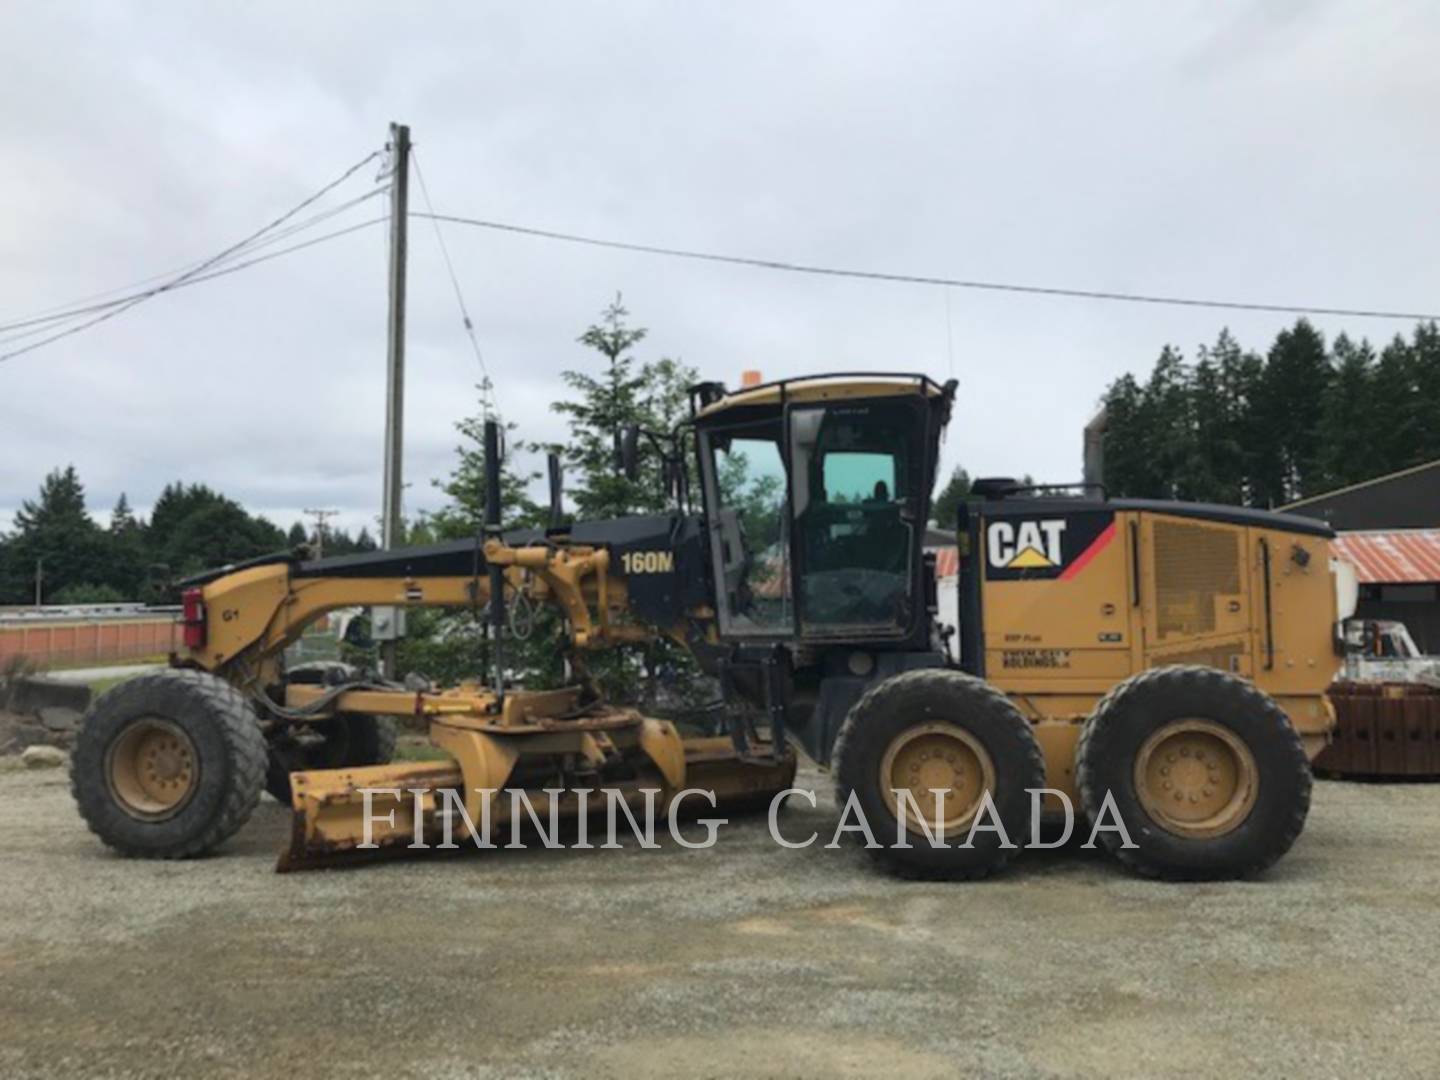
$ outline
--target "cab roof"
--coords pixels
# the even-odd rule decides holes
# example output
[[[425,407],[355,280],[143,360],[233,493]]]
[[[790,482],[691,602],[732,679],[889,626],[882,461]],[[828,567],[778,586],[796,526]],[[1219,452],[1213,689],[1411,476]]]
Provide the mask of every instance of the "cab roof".
[[[779,405],[790,402],[811,402],[892,396],[922,396],[929,399],[953,396],[954,382],[941,385],[924,374],[871,373],[850,372],[810,375],[746,387],[731,391],[718,384],[702,384],[710,389],[708,394],[702,393],[702,403],[695,413],[697,419],[708,418],[738,407]]]

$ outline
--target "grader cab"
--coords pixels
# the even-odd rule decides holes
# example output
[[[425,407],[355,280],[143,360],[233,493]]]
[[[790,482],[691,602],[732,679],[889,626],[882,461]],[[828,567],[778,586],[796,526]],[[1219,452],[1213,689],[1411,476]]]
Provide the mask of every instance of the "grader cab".
[[[1136,871],[1174,878],[1254,874],[1281,856],[1300,833],[1309,803],[1309,764],[1334,722],[1322,695],[1339,662],[1334,643],[1337,607],[1326,525],[1303,518],[1220,506],[1110,499],[1082,489],[1028,490],[1010,481],[980,482],[955,537],[961,556],[957,666],[936,621],[938,586],[924,540],[941,439],[956,390],[919,375],[806,377],[729,392],[715,383],[693,388],[690,418],[671,433],[626,432],[616,445],[633,473],[642,438],[659,453],[675,509],[667,514],[504,534],[498,518],[498,447],[490,434],[489,525],[475,540],[311,562],[283,556],[206,576],[186,592],[186,649],[167,671],[121,684],[95,703],[75,752],[75,794],[84,817],[105,842],[125,854],[182,857],[211,849],[244,824],[264,785],[293,806],[295,828],[281,868],[317,865],[380,848],[450,840],[478,822],[504,823],[520,804],[538,821],[619,802],[654,813],[689,788],[711,792],[722,807],[766,806],[793,783],[796,747],[835,775],[838,803],[867,821],[876,858],[903,874],[970,879],[998,870],[1029,834],[1040,790],[1052,809],[1072,800],[1093,820],[1109,815],[1125,827],[1099,834],[1103,844]],[[512,686],[502,661],[486,683],[415,689],[347,671],[285,670],[283,652],[315,618],[344,605],[442,606],[474,609],[502,645],[508,604],[553,605],[577,672],[587,651],[664,637],[686,647],[732,708],[725,735],[686,739],[675,724],[605,702],[587,681],[549,692]],[[391,763],[387,716],[422,718],[444,761]]]

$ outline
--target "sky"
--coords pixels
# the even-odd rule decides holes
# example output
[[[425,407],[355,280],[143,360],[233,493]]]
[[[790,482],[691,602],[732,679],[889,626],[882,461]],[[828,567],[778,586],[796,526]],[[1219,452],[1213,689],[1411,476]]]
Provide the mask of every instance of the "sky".
[[[944,3],[200,4],[148,2],[8,5],[0,19],[0,324],[206,259],[286,211],[385,143],[389,121],[408,122],[438,211],[636,242],[889,272],[1304,305],[1431,311],[1440,308],[1440,216],[1437,212],[1440,8],[1422,3]],[[562,439],[560,372],[595,364],[576,339],[617,292],[648,335],[639,358],[674,357],[733,386],[746,368],[770,378],[821,371],[919,371],[961,382],[942,462],[978,474],[1078,479],[1082,429],[1110,380],[1147,371],[1166,342],[1191,353],[1227,325],[1245,347],[1264,348],[1291,316],[1123,304],[813,277],[665,259],[451,226],[445,234],[502,410],[526,438]],[[52,468],[74,463],[101,521],[122,491],[143,512],[169,481],[205,482],[286,527],[307,507],[338,508],[342,526],[373,525],[380,508],[385,375],[386,231],[379,226],[155,299],[83,333],[0,364],[0,529]],[[407,513],[443,503],[432,482],[452,467],[458,418],[476,412],[479,374],[429,222],[411,222],[405,477]],[[1322,331],[1385,340],[1411,323],[1316,317]],[[374,161],[316,209],[366,193],[378,174]],[[365,220],[385,208],[377,198],[313,231]]]

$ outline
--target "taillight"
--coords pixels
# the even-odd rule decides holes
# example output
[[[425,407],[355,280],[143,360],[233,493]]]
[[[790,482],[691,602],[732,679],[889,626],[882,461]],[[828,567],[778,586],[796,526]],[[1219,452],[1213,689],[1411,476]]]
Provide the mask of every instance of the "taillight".
[[[206,643],[206,614],[202,589],[192,588],[182,592],[182,610],[183,642],[188,649],[195,650],[203,648]]]

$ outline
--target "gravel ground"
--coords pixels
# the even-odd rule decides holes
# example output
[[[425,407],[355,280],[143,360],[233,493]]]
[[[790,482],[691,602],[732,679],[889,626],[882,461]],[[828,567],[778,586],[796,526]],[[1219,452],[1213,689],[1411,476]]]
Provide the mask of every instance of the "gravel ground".
[[[1029,853],[999,879],[974,886],[906,883],[880,876],[858,851],[782,851],[769,842],[764,818],[733,822],[710,851],[499,851],[277,877],[270,870],[287,828],[287,812],[267,798],[248,827],[216,857],[174,865],[113,858],[82,827],[61,770],[0,774],[0,1076],[475,1076],[733,1076],[1434,1075],[1440,1070],[1440,974],[1435,954],[1440,922],[1440,786],[1318,785],[1309,827],[1294,850],[1262,882],[1172,886],[1133,879],[1094,852]],[[792,836],[834,828],[826,778],[801,773],[823,798],[783,819]]]

